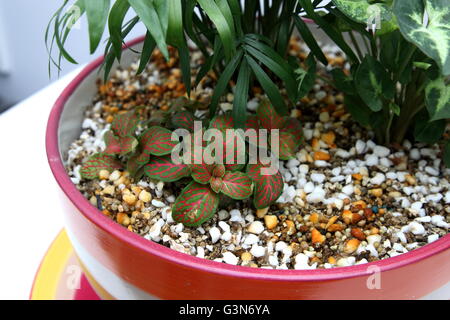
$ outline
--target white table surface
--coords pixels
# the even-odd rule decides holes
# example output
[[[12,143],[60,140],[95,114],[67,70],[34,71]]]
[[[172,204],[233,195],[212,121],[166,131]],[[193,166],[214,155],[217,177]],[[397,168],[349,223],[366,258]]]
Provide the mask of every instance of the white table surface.
[[[63,226],[59,209],[60,207],[57,186],[48,165],[45,150],[45,133],[48,117],[53,104],[64,88],[80,71],[80,67],[0,115],[0,195],[0,248],[1,252],[0,265],[0,299],[28,299],[35,274],[44,255],[49,246]]]
[[[80,71],[80,67],[12,108],[8,111],[0,115],[0,179],[0,248],[1,252],[0,267],[0,299],[28,299],[35,274],[43,257],[52,241],[63,227],[60,211],[58,187],[49,169],[45,152],[45,133],[48,116],[55,101],[65,87]],[[450,299],[450,283],[425,298],[434,299]],[[8,154],[9,158],[2,156]]]

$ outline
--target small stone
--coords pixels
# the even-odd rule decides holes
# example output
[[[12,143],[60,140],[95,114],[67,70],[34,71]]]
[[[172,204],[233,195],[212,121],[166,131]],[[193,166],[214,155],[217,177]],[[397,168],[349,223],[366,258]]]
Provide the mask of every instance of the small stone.
[[[136,203],[137,199],[136,196],[130,193],[131,194],[124,194],[122,198],[124,202],[131,206],[132,206]]]
[[[414,148],[415,149],[411,149],[410,152],[409,157],[413,160],[419,160],[421,157],[420,153],[418,149]]]
[[[110,172],[107,170],[100,170],[98,174],[100,179],[102,180],[106,180],[109,179],[110,175]]]
[[[374,185],[381,185],[385,180],[385,175],[381,173],[377,173],[374,177],[370,179],[370,183]]]
[[[319,116],[319,119],[320,121],[325,123],[329,121],[330,119],[329,113],[327,112],[321,112]]]
[[[365,240],[366,238],[366,237],[363,231],[359,228],[352,228],[351,231],[351,235],[361,241]]]
[[[330,160],[330,155],[328,153],[321,151],[317,151],[315,152],[314,153],[314,160],[321,160],[326,161]]]
[[[354,190],[354,189],[353,185],[347,185],[342,188],[342,192],[349,196],[353,194]]]
[[[259,221],[254,221],[248,226],[247,231],[252,233],[255,234],[261,234],[264,230],[264,225]]]
[[[416,235],[420,235],[425,234],[425,229],[423,225],[415,221],[409,223],[407,227],[410,232]]]
[[[109,185],[103,189],[102,192],[104,194],[110,195],[114,195],[115,191],[115,187],[113,185]]]
[[[314,191],[315,186],[314,185],[312,182],[307,182],[304,186],[304,192],[308,194]]]
[[[330,131],[329,132],[322,134],[321,138],[325,143],[329,145],[333,145],[335,141],[336,136],[335,136],[334,132]]]
[[[219,210],[218,214],[219,220],[224,220],[228,219],[230,215],[228,211],[226,210]]]
[[[311,239],[313,244],[319,243],[320,244],[324,242],[326,238],[325,236],[320,233],[317,229],[313,228],[312,232],[311,233]]]
[[[414,185],[417,183],[417,182],[415,177],[409,174],[407,174],[404,176],[405,180],[409,183],[407,184]]]
[[[311,177],[311,180],[320,184],[321,183],[326,179],[324,178],[326,178],[324,174],[316,173],[312,173],[310,177]]]
[[[243,243],[247,245],[251,245],[255,244],[259,242],[259,237],[254,234],[248,234],[245,238]]]
[[[375,245],[375,243],[380,243],[381,241],[381,236],[377,234],[373,234],[375,235],[371,235],[367,236],[366,241],[371,245]]]
[[[439,239],[439,235],[437,234],[432,234],[434,235],[429,235],[427,238],[427,242],[430,243],[431,243]]]
[[[383,158],[388,156],[390,154],[390,150],[386,147],[377,145],[378,146],[375,146],[373,150],[374,154],[378,156],[379,158]]]
[[[159,200],[153,199],[151,202],[153,206],[158,208],[162,208],[166,206],[166,204]]]
[[[220,239],[221,233],[218,227],[212,227],[209,231],[211,238],[211,242],[214,243],[215,243]]]
[[[250,252],[243,252],[241,255],[241,259],[243,262],[247,262],[252,260],[252,256]]]
[[[366,158],[365,162],[367,166],[374,166],[378,165],[379,161],[377,156],[375,155],[370,155]]]
[[[325,191],[320,187],[315,187],[312,193],[308,194],[306,198],[307,202],[312,203],[317,203],[323,201],[325,197]]]
[[[267,208],[257,209],[257,210],[256,214],[258,218],[263,218],[267,213],[269,209],[269,207],[265,207]]]
[[[439,171],[434,168],[428,166],[426,167],[425,168],[425,172],[426,172],[431,175],[434,176],[439,176]]]
[[[110,181],[114,181],[118,180],[121,176],[121,172],[117,170],[114,171],[110,174],[109,179]]]
[[[265,251],[266,251],[264,247],[256,245],[253,245],[250,251],[250,252],[253,256],[257,258],[261,257],[265,255]]]
[[[277,216],[273,215],[268,215],[264,216],[264,218],[265,224],[267,228],[267,229],[271,230],[275,228],[276,227],[278,223],[278,219]]]
[[[145,190],[142,190],[139,194],[139,200],[143,201],[145,203],[150,202],[152,199],[152,197],[150,193]]]
[[[126,227],[127,226],[130,224],[130,219],[126,213],[118,213],[117,216],[117,222],[121,224]]]
[[[221,222],[220,220],[218,224],[221,229],[226,232],[230,232],[231,231],[230,224],[229,226],[226,222],[222,221]]]
[[[229,252],[224,252],[223,255],[223,261],[226,263],[234,265],[237,265],[239,258],[234,255],[233,253]]]
[[[230,211],[231,218],[230,219],[231,222],[239,222],[243,221],[243,219],[241,215],[241,213],[238,209],[234,209]]]
[[[372,189],[368,192],[371,194],[376,197],[381,197],[383,193],[383,189],[379,188],[374,188],[376,189]]]
[[[367,148],[367,147],[365,142],[361,140],[357,140],[355,147],[357,154],[362,154],[366,152]]]
[[[351,239],[345,243],[344,251],[345,253],[350,254],[354,252],[358,249],[360,242],[360,240],[356,239]]]

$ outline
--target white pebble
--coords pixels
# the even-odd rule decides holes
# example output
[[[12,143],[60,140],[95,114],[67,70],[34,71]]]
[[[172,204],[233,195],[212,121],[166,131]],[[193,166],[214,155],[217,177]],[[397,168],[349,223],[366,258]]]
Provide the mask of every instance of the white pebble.
[[[223,261],[226,263],[234,265],[237,265],[239,258],[234,255],[233,253],[229,252],[224,252],[223,255]]]
[[[374,185],[381,185],[385,180],[385,175],[381,173],[377,173],[374,177],[370,179],[370,183]]]
[[[262,222],[260,221],[254,221],[248,226],[247,230],[252,233],[255,234],[261,234],[264,230],[265,228]]]
[[[431,243],[439,239],[439,235],[437,234],[432,234],[434,235],[429,235],[427,238],[427,242],[430,243]]]
[[[253,245],[250,251],[250,252],[253,256],[257,258],[261,257],[265,255],[265,248],[261,246],[259,246],[255,244],[256,245]]]
[[[378,157],[375,155],[369,155],[368,157],[367,155],[365,162],[367,166],[374,166],[378,165]]]
[[[282,251],[287,247],[289,246],[283,241],[280,241],[276,243],[275,248],[276,251]]]
[[[231,222],[239,222],[243,221],[240,210],[234,209],[230,211],[231,218],[230,219]]]
[[[419,150],[415,148],[411,149],[410,152],[409,157],[413,160],[419,160],[421,156]]]
[[[375,146],[373,150],[374,154],[381,158],[386,157],[390,154],[390,150],[386,147],[377,145],[378,146]]]
[[[154,198],[151,202],[153,206],[158,208],[162,208],[166,206],[166,204],[161,201],[155,199]]]
[[[310,203],[317,203],[323,201],[325,196],[325,191],[319,186],[313,189],[315,190],[311,193],[307,195],[306,200]]]
[[[326,179],[324,178],[326,178],[324,174],[316,173],[312,173],[310,177],[311,177],[311,180],[320,184],[321,183]]]
[[[440,215],[433,215],[431,219],[431,223],[439,227],[445,228],[449,228],[450,225],[444,221],[444,217]]]
[[[220,239],[221,233],[218,227],[212,227],[209,231],[211,238],[212,243],[215,243]]]
[[[367,236],[366,241],[369,243],[367,244],[374,245],[377,241],[379,244],[381,240],[381,236],[377,234],[373,235],[371,235]]]
[[[221,229],[225,232],[230,232],[230,227],[227,223],[223,221],[219,221],[219,223],[218,224]]]
[[[353,194],[354,190],[354,189],[353,185],[347,185],[342,188],[342,192],[349,196]]]
[[[425,229],[422,224],[419,223],[415,221],[414,221],[408,224],[408,230],[412,233],[416,235],[420,235],[425,234]]]
[[[304,186],[304,192],[308,194],[314,191],[314,187],[315,188],[313,183],[311,182],[307,182]]]
[[[308,173],[309,169],[309,166],[305,164],[301,164],[303,165],[300,165],[299,170],[299,172],[304,174]]]
[[[258,243],[259,239],[259,237],[254,234],[248,234],[245,238],[243,243],[246,245],[252,245]]]
[[[356,145],[355,144],[356,151],[358,154],[362,154],[366,152],[367,148],[366,144],[365,142],[361,140],[357,140]]]

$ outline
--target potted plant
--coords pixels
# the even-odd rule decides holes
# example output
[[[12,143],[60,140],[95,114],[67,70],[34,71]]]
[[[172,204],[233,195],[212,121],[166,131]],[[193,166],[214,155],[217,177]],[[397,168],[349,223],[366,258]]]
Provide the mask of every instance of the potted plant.
[[[73,5],[66,0],[52,18],[46,37],[50,51],[56,44],[60,54],[51,60],[58,66],[61,58],[76,62],[64,48],[73,23],[85,13],[88,23],[91,53],[95,51],[107,24],[110,33],[104,57],[88,66],[62,94],[51,114],[47,135],[47,150],[52,171],[67,197],[70,209],[66,213],[68,234],[90,280],[101,296],[113,298],[275,298],[420,297],[448,281],[448,220],[450,196],[448,173],[438,156],[449,162],[447,123],[448,113],[448,32],[443,22],[449,14],[442,1],[336,1],[321,6],[319,1],[248,1],[242,6],[238,0],[219,1],[160,1],[118,0],[114,2],[78,0]],[[317,34],[302,18],[310,18],[340,50],[320,47]],[[122,47],[125,37],[137,23],[147,26],[146,36]],[[409,274],[426,270],[432,264],[440,277],[422,276],[410,283]],[[371,10],[380,13],[377,31],[366,31]],[[104,67],[105,79],[95,86],[97,69]],[[430,143],[430,148],[403,140],[413,134],[418,142]],[[137,15],[126,23],[125,15],[132,10]],[[306,47],[291,35],[296,29]],[[418,21],[428,10],[428,24]],[[384,287],[376,287],[380,271]],[[119,60],[124,67],[117,69],[114,61]]]

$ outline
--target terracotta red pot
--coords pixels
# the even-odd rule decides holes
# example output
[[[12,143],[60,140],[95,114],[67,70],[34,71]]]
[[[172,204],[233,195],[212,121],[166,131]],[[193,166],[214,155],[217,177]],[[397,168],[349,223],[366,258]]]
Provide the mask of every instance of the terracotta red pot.
[[[89,104],[96,91],[95,79],[99,76],[97,71],[103,60],[99,58],[87,66],[67,87],[56,102],[49,119],[46,138],[46,146],[50,167],[61,189],[65,208],[62,213],[65,218],[68,235],[92,285],[103,298],[132,299],[344,299],[404,299],[419,298],[446,284],[450,279],[450,234],[421,248],[399,256],[368,264],[322,270],[270,270],[228,265],[183,254],[138,236],[111,220],[90,204],[76,188],[65,171],[62,158],[71,142],[79,136],[84,107]],[[124,66],[132,60],[133,53],[128,49],[123,56]],[[139,46],[143,39],[139,38],[127,45]]]

